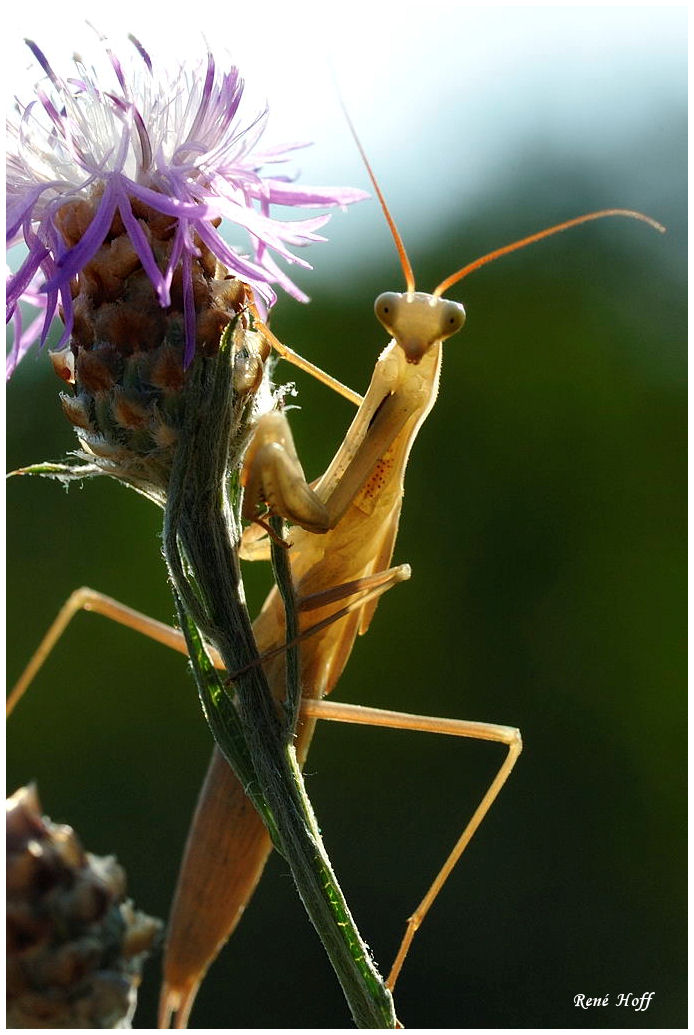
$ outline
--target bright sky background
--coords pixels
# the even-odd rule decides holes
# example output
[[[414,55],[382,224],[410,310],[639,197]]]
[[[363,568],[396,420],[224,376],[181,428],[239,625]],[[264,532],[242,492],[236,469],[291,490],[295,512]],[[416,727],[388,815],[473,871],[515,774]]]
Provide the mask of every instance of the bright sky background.
[[[4,18],[6,94],[27,96],[38,76],[32,56],[21,41],[26,35],[38,42],[56,68],[65,69],[73,50],[93,47],[94,33],[83,25],[87,17],[117,42],[133,31],[150,50],[178,59],[204,51],[203,37],[220,53],[228,52],[258,96],[269,98],[272,113],[268,140],[307,139],[317,143],[299,158],[304,182],[368,185],[335,95],[333,72],[393,208],[409,222],[409,233],[434,225],[436,213],[475,205],[520,151],[545,139],[556,149],[584,154],[620,144],[658,125],[662,113],[686,102],[686,7],[603,5],[478,6],[435,0],[390,2],[342,0],[333,12],[328,3],[231,0],[169,5],[122,0],[101,9],[75,0],[33,0],[26,4],[13,3]]]

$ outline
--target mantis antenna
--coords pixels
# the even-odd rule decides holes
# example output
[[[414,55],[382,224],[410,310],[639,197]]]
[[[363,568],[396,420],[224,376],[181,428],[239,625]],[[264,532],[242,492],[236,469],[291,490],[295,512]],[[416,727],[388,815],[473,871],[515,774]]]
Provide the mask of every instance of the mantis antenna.
[[[560,232],[588,222],[611,216],[621,216],[642,221],[661,233],[666,233],[666,228],[654,219],[638,211],[619,208],[612,208],[592,212],[567,220],[492,251],[466,265],[440,283],[432,293],[432,297],[438,298],[450,287],[478,268],[491,262],[502,256]],[[414,273],[400,234],[393,218],[342,97],[338,95],[341,106],[350,130],[374,188],[394,241],[406,280],[408,294],[412,294],[415,289]]]
[[[415,280],[412,266],[409,259],[401,236],[389,209],[374,172],[371,166],[342,97],[338,95],[341,106],[350,130],[375,190],[384,215],[391,232],[398,254],[405,277],[408,295],[415,291]]]
[[[565,221],[523,238],[486,254],[463,267],[440,283],[433,292],[433,297],[439,297],[450,287],[478,268],[491,262],[502,256],[550,236],[578,225],[606,217],[621,216],[638,220],[646,223],[661,233],[666,233],[666,227],[650,217],[640,212],[626,209],[615,208],[596,211]]]

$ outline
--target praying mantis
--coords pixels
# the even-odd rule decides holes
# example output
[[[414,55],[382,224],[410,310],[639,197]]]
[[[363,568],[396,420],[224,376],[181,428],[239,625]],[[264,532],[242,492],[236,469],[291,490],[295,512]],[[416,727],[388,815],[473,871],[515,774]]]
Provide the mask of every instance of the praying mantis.
[[[302,672],[305,695],[299,751],[304,756],[317,718],[398,726],[497,741],[507,746],[509,753],[480,804],[410,922],[387,982],[393,988],[417,927],[508,776],[520,751],[520,736],[516,728],[452,720],[416,718],[383,711],[334,706],[320,699],[334,687],[358,633],[366,631],[380,593],[409,575],[405,566],[389,569],[399,518],[404,474],[412,442],[436,399],[443,339],[459,329],[465,317],[461,305],[441,300],[442,293],[472,270],[512,250],[579,223],[609,215],[627,215],[661,227],[639,213],[611,209],[570,220],[483,256],[443,281],[431,296],[416,292],[411,266],[375,179],[374,183],[399,251],[407,284],[406,293],[379,296],[375,311],[393,339],[379,358],[371,384],[359,406],[357,416],[328,470],[312,489],[305,484],[284,417],[274,412],[258,428],[245,463],[246,515],[251,521],[262,499],[294,524],[290,555],[304,633],[326,622],[302,643]],[[214,758],[191,836],[169,940],[161,1022],[167,1024],[174,1013],[176,1026],[185,1026],[197,987],[211,958],[236,922],[261,873],[270,847],[265,832],[218,755]],[[271,593],[254,630],[278,699],[282,694],[284,633],[277,595]],[[181,649],[177,634],[98,595],[80,594],[62,611],[62,626],[79,607],[100,610]],[[244,846],[248,864],[229,873],[226,860],[219,872],[203,845],[221,833]],[[247,556],[263,555],[262,546],[248,544]],[[209,894],[209,909],[200,908],[202,894]],[[266,329],[267,339],[281,352],[281,346]],[[222,879],[226,897],[219,898]],[[347,612],[336,619],[335,610]]]

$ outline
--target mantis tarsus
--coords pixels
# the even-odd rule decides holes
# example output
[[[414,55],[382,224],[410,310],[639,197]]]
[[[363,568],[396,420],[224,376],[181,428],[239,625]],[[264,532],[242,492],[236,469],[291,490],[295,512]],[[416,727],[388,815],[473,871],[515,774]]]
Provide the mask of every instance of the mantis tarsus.
[[[518,730],[489,724],[423,719],[321,702],[340,676],[357,633],[366,631],[379,593],[407,574],[401,569],[389,569],[400,511],[403,477],[413,439],[436,399],[442,340],[461,326],[465,315],[460,305],[440,299],[443,291],[486,262],[557,231],[607,215],[628,215],[658,226],[638,213],[621,210],[596,212],[559,225],[486,255],[444,280],[431,296],[415,292],[413,272],[382,197],[381,201],[399,249],[407,282],[407,292],[379,296],[375,311],[394,339],[379,358],[374,376],[354,422],[333,462],[312,490],[305,484],[284,418],[276,413],[265,418],[248,453],[244,474],[247,517],[254,518],[256,503],[262,499],[298,526],[292,534],[292,568],[304,630],[332,617],[349,600],[348,612],[303,642],[302,675],[305,694],[299,750],[305,757],[316,717],[402,726],[499,741],[509,746],[507,758],[450,856],[408,926],[387,983],[394,985],[416,928],[507,777],[521,748]],[[169,939],[161,1020],[166,1025],[174,1013],[177,1026],[184,1026],[199,983],[216,951],[232,930],[261,873],[270,845],[263,828],[222,759],[215,754],[191,833]],[[62,614],[65,621],[79,607],[101,610],[176,646],[176,634],[99,596],[75,596]],[[285,629],[277,594],[272,593],[254,627],[261,654],[282,650]],[[283,693],[283,659],[278,653],[266,662],[271,685],[280,699]],[[209,837],[216,840],[215,860],[204,848]]]

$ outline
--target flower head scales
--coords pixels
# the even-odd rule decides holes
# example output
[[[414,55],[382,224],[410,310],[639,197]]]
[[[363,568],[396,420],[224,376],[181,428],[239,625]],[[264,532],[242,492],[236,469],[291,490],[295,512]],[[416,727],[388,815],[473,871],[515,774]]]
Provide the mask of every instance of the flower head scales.
[[[267,109],[247,119],[240,113],[244,84],[236,67],[221,72],[211,53],[199,67],[179,69],[172,77],[156,72],[149,54],[132,36],[133,50],[128,68],[107,46],[109,83],[75,57],[75,77],[60,78],[34,43],[28,43],[47,77],[36,89],[36,99],[19,108],[19,119],[8,126],[12,139],[7,162],[7,244],[23,241],[29,251],[18,271],[9,277],[7,294],[8,316],[19,325],[18,306],[23,299],[45,310],[19,337],[9,357],[9,373],[34,339],[44,343],[53,318],[59,310],[65,327],[59,344],[67,343],[73,330],[75,281],[102,248],[116,237],[127,236],[130,253],[119,258],[129,270],[134,263],[144,269],[162,309],[172,305],[172,289],[180,293],[188,364],[195,350],[196,318],[193,265],[203,252],[250,286],[267,307],[275,301],[274,283],[301,301],[307,298],[280,267],[275,257],[308,267],[291,249],[325,239],[318,234],[330,215],[288,221],[275,217],[270,206],[339,207],[367,197],[359,189],[299,187],[287,175],[262,173],[264,167],[284,161],[297,144],[262,151],[258,145],[266,124]],[[217,228],[223,219],[235,224],[249,234],[250,254],[245,256],[226,242]]]

